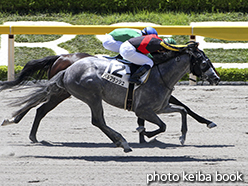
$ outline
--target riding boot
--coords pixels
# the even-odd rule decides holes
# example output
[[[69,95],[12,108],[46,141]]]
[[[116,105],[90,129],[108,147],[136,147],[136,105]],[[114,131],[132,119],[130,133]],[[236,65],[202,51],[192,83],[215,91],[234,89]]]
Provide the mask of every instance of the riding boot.
[[[140,77],[146,73],[151,68],[150,65],[144,65],[140,67],[139,67],[135,73],[129,78],[129,83],[131,83],[139,85],[141,84]]]
[[[123,59],[123,57],[119,54],[116,56],[114,57],[117,59]]]

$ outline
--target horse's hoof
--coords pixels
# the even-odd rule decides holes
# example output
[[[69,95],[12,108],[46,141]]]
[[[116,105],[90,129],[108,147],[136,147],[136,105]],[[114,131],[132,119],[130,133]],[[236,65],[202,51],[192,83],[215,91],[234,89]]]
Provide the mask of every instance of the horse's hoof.
[[[2,123],[1,126],[5,126],[16,123],[14,121],[14,120],[5,119]]]
[[[129,152],[133,151],[132,150],[129,145],[126,141],[123,141],[119,144],[121,145],[119,146],[123,148],[125,153]]]
[[[141,132],[145,131],[145,127],[144,126],[140,126],[137,128],[136,129],[139,133],[143,133]]]
[[[37,139],[35,139],[37,138],[33,136],[29,136],[29,138],[32,142],[33,143],[39,143]]]
[[[139,143],[142,144],[146,144],[148,142],[144,139],[140,139]]]
[[[181,136],[180,135],[179,140],[182,146],[184,145],[185,141],[185,136]]]
[[[45,146],[54,146],[54,144],[53,143],[48,141],[42,140],[40,143]]]
[[[211,123],[206,126],[210,129],[213,128],[217,126],[216,124],[212,122],[213,123]]]
[[[124,152],[127,153],[132,151],[132,149],[130,148],[126,149],[124,149]]]

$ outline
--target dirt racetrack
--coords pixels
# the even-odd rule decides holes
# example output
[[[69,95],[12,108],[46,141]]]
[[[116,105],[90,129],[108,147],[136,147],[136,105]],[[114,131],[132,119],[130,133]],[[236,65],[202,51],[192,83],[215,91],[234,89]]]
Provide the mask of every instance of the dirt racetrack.
[[[125,154],[121,148],[116,148],[106,136],[98,129],[91,125],[90,111],[87,105],[75,98],[71,98],[65,101],[45,117],[41,123],[37,136],[39,141],[46,140],[36,145],[29,141],[28,137],[35,113],[35,109],[31,110],[19,124],[0,127],[0,185],[107,185],[148,185],[195,185],[248,185],[248,86],[176,86],[173,95],[199,114],[216,123],[217,127],[209,130],[205,125],[199,124],[188,115],[188,132],[185,146],[181,146],[179,140],[181,124],[181,118],[179,113],[167,114],[160,115],[161,119],[167,124],[167,131],[159,136],[154,140],[148,138],[149,144],[138,144],[138,133],[134,132],[137,126],[134,113],[118,109],[104,103],[106,123],[122,134],[129,143],[133,151]],[[0,93],[1,121],[9,117],[16,108],[8,107],[6,102],[8,98],[25,94],[27,90],[15,92],[6,90]],[[152,124],[146,122],[146,128],[150,130],[155,129]]]

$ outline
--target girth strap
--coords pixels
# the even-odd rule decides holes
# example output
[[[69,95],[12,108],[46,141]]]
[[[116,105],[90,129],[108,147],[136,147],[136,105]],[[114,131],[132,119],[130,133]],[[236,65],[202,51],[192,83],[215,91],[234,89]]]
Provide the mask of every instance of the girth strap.
[[[133,101],[134,87],[135,84],[131,83],[130,82],[127,90],[127,92],[125,102],[124,109],[130,111],[132,110]]]

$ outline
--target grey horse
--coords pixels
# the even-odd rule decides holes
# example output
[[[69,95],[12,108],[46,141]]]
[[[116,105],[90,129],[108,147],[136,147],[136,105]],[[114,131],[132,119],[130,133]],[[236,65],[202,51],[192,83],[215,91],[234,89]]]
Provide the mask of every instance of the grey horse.
[[[90,107],[92,116],[92,124],[96,126],[110,138],[116,146],[124,148],[124,152],[129,152],[131,149],[123,136],[106,125],[103,114],[102,100],[110,104],[119,108],[124,108],[126,93],[126,89],[110,82],[101,77],[101,76],[110,62],[108,60],[100,59],[93,57],[89,57],[78,60],[66,69],[60,72],[47,82],[39,85],[37,90],[19,101],[16,105],[26,104],[13,115],[16,116],[43,102],[48,102],[53,95],[59,96],[68,93],[83,101]],[[187,49],[177,57],[162,63],[158,63],[151,69],[149,78],[146,83],[141,86],[135,91],[132,111],[136,114],[137,117],[155,124],[160,128],[156,130],[152,131],[141,130],[142,134],[150,138],[166,130],[166,124],[159,118],[157,114],[174,112],[178,112],[182,113],[182,135],[180,138],[180,142],[184,144],[187,132],[186,109],[180,106],[170,105],[169,100],[174,86],[183,76],[186,72],[191,72],[198,76],[206,79],[212,84],[218,84],[220,79],[216,73],[213,66],[203,52],[196,47],[192,47]]]
[[[29,61],[18,75],[16,79],[12,81],[8,81],[0,82],[0,91],[3,90],[12,88],[19,87],[27,83],[31,77],[38,81],[43,78],[46,72],[49,80],[50,79],[59,72],[67,68],[74,63],[80,59],[87,57],[93,57],[92,55],[85,53],[73,53],[71,54],[64,54],[53,56],[48,56],[41,59],[37,59]],[[55,108],[59,104],[63,101],[71,96],[67,91],[64,95],[53,95],[51,99],[38,107],[33,124],[30,133],[29,138],[33,143],[37,143],[38,141],[36,136],[40,122],[46,115],[49,112]],[[194,112],[188,107],[181,102],[172,95],[171,96],[168,103],[172,104],[177,105],[185,108],[188,114],[200,123],[205,124],[208,128],[212,128],[217,126],[215,123],[200,116]],[[153,60],[156,64],[160,62],[166,61],[167,57],[168,58],[176,57],[177,53],[166,53],[153,54]],[[26,110],[10,120],[8,119],[4,120],[1,125],[2,126],[19,123],[29,110]],[[143,133],[145,122],[142,118],[138,118],[138,123],[139,139],[140,143],[146,143],[145,138]]]

